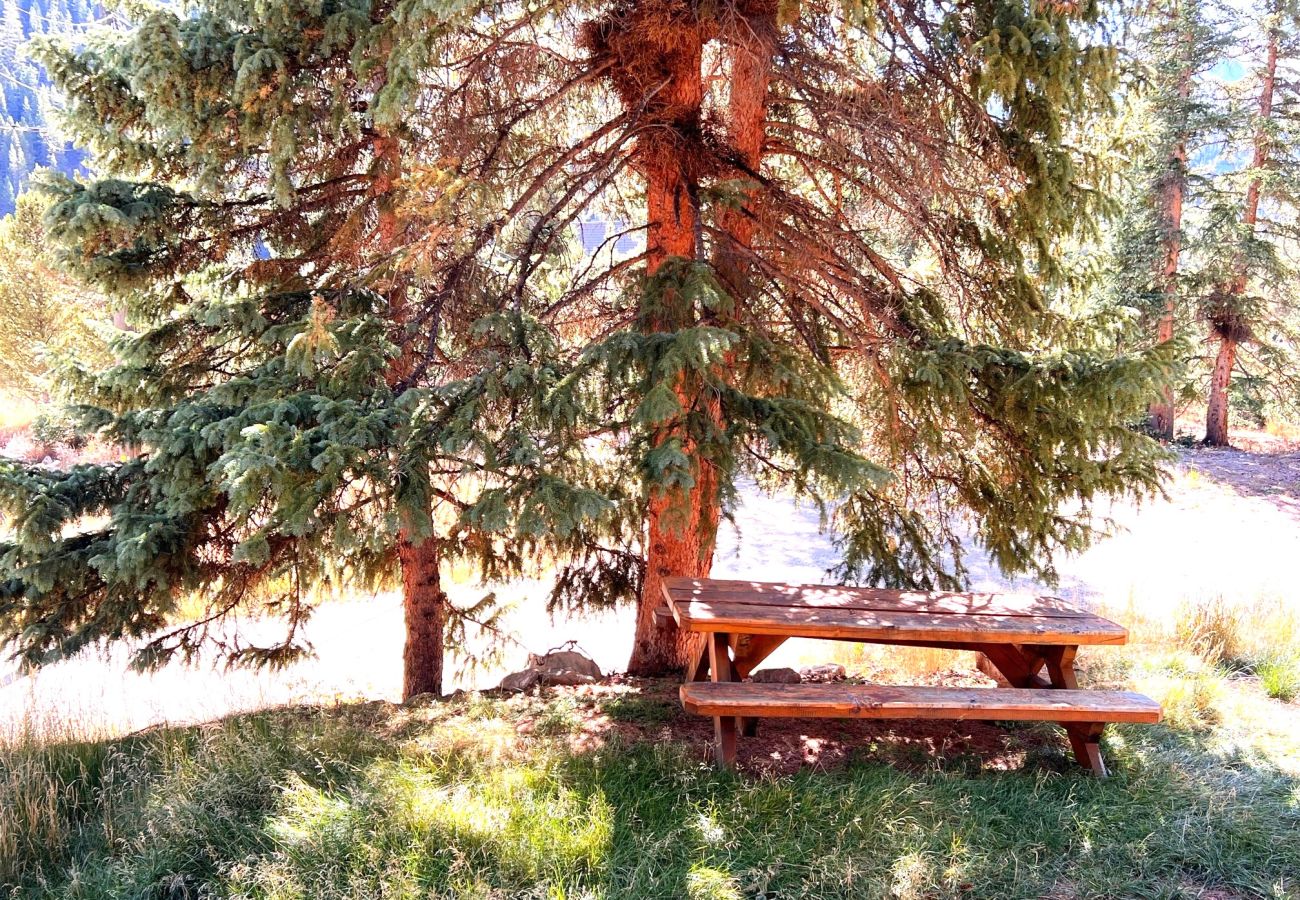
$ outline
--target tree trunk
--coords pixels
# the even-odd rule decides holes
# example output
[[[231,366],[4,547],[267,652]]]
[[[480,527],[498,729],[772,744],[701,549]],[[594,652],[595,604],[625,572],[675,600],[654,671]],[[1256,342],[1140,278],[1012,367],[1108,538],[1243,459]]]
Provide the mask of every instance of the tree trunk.
[[[727,36],[731,43],[729,49],[728,144],[742,178],[752,178],[760,173],[766,132],[766,113],[776,39],[775,8],[768,13],[738,19]],[[752,267],[749,256],[757,226],[756,211],[746,205],[741,207],[725,206],[719,208],[716,215],[721,237],[714,255],[715,266],[721,280],[736,301],[737,313],[752,293],[751,275]]]
[[[696,486],[686,495],[653,497],[648,516],[646,575],[638,607],[637,630],[628,673],[640,675],[667,675],[685,669],[702,646],[702,638],[656,620],[655,611],[664,607],[663,579],[673,576],[707,577],[712,565],[720,519],[720,473],[712,462],[692,452],[696,470]],[[729,42],[728,141],[741,177],[758,173],[762,158],[768,89],[775,38],[775,8],[734,23],[733,33],[724,36]],[[688,159],[667,167],[647,167],[650,269],[653,274],[669,256],[699,256],[699,213]],[[722,234],[714,254],[714,268],[739,307],[750,293],[748,252],[755,232],[755,219],[744,210],[721,208],[717,214],[717,227]],[[698,54],[673,71],[673,82],[682,111],[688,111],[692,134],[703,96]],[[683,389],[682,400],[709,414],[720,428],[722,412],[717,399]],[[661,151],[653,149],[648,158],[662,159]],[[728,324],[715,316],[714,324]]]
[[[1179,140],[1171,150],[1162,187],[1160,218],[1164,249],[1160,284],[1164,300],[1164,307],[1157,325],[1157,341],[1161,344],[1173,339],[1175,328],[1179,263],[1181,248],[1181,227],[1186,180],[1187,149],[1185,140]],[[1175,435],[1175,410],[1172,385],[1166,385],[1160,399],[1149,406],[1149,427],[1157,436],[1171,442]],[[1185,107],[1190,96],[1194,60],[1186,59],[1179,74],[1178,95],[1181,106]]]
[[[646,128],[637,143],[639,164],[646,181],[648,274],[655,274],[672,258],[697,259],[701,242],[697,175],[692,157],[699,149],[700,116],[704,90],[702,75],[703,30],[693,16],[678,10],[661,22],[652,20],[638,24],[645,52],[658,56],[656,70],[663,73],[643,114],[658,126]],[[695,483],[691,489],[655,492],[649,500],[645,542],[646,568],[637,611],[636,634],[627,672],[634,675],[659,676],[682,670],[701,645],[698,637],[657,619],[655,612],[664,607],[663,582],[669,576],[702,576],[711,569],[716,518],[710,511],[717,508],[717,476],[710,462],[702,458],[688,436],[667,428],[657,440],[681,439],[695,469]],[[663,320],[649,323],[654,330],[674,330],[694,321],[694,310],[677,309],[675,321]],[[689,384],[676,386],[684,407],[688,408],[697,400]],[[654,39],[661,34],[666,36],[661,44]]]
[[[1238,272],[1224,291],[1220,306],[1211,323],[1211,336],[1218,339],[1219,344],[1207,399],[1206,444],[1212,446],[1229,446],[1229,415],[1228,394],[1240,339],[1249,334],[1248,324],[1243,321],[1237,308],[1249,282],[1244,250],[1238,262]],[[1254,137],[1254,150],[1251,169],[1255,172],[1249,183],[1243,215],[1245,238],[1253,236],[1257,222],[1262,183],[1260,173],[1269,161],[1268,123],[1271,118],[1279,47],[1279,34],[1275,27],[1269,33],[1266,61],[1261,77],[1259,105],[1259,118]]]
[[[398,554],[402,572],[405,643],[403,654],[403,700],[425,693],[441,696],[444,665],[444,633],[446,617],[447,597],[441,586],[440,571],[440,548],[436,539],[430,538],[414,544],[404,532],[398,543]]]
[[[442,691],[448,599],[441,585],[441,547],[437,538],[416,536],[404,528],[399,530],[397,550],[402,579],[405,640],[403,655],[403,701],[425,692],[440,696]],[[374,141],[375,162],[370,192],[377,209],[375,244],[379,254],[390,254],[401,240],[401,223],[395,209],[395,187],[401,175],[400,145],[395,138],[381,134]],[[386,373],[387,384],[394,389],[412,373],[415,362],[411,336],[408,332],[408,305],[405,282],[397,279],[384,286],[396,342],[400,349]]]
[[[1208,399],[1206,433],[1205,441],[1206,445],[1223,447],[1229,444],[1229,424],[1228,391],[1234,366],[1237,347],[1237,338],[1229,329],[1228,333],[1221,335],[1219,341],[1219,347],[1211,377]]]

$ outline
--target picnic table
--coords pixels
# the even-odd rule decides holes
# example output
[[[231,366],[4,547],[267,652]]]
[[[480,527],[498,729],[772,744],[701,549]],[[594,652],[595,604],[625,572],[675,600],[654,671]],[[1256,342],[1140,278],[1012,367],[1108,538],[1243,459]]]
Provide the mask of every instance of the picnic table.
[[[735,764],[737,734],[752,735],[759,717],[817,717],[1033,720],[1056,722],[1064,726],[1077,761],[1099,777],[1107,774],[1098,743],[1107,722],[1158,722],[1162,713],[1158,703],[1136,692],[1079,690],[1073,661],[1080,645],[1124,645],[1128,633],[1122,626],[1057,598],[997,593],[927,592],[711,579],[670,578],[663,587],[670,614],[678,627],[707,637],[679,693],[689,712],[714,717],[717,760],[724,767]],[[941,687],[858,684],[768,684],[743,681],[774,651],[789,638],[811,638],[974,651],[981,654],[981,669],[999,674],[1008,686],[993,688]]]

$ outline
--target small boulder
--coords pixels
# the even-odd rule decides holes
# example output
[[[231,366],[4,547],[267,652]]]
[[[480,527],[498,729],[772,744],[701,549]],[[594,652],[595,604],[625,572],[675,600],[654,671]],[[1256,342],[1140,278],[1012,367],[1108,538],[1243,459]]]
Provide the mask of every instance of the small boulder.
[[[755,683],[769,683],[796,684],[802,681],[800,674],[791,668],[773,668],[760,670],[751,673],[750,680]]]
[[[844,666],[838,664],[828,663],[805,668],[799,671],[804,682],[834,682],[843,681],[846,677],[846,671]]]
[[[603,675],[597,664],[592,660],[581,653],[571,650],[561,650],[550,652],[541,657],[535,656],[530,657],[530,666],[537,672],[540,682],[545,685],[579,685],[590,684],[600,681]]]
[[[537,669],[530,666],[523,670],[509,674],[503,678],[497,689],[503,692],[521,693],[529,690],[539,683],[540,675]]]

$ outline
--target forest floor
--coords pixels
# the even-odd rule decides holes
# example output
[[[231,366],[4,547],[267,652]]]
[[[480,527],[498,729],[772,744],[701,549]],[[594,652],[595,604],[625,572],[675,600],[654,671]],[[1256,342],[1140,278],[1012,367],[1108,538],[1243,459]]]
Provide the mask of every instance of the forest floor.
[[[1097,782],[1072,765],[1066,743],[1053,726],[995,723],[798,721],[765,724],[742,744],[738,773],[720,773],[709,764],[711,723],[680,711],[673,683],[613,677],[598,685],[509,697],[469,691],[446,703],[396,704],[401,614],[391,594],[323,604],[310,627],[318,658],[272,676],[175,667],[154,675],[125,674],[121,653],[77,659],[0,686],[0,898],[692,898],[1196,898],[1300,898],[1300,593],[1293,584],[1300,551],[1300,452],[1260,440],[1251,452],[1184,449],[1165,499],[1108,509],[1118,532],[1062,566],[1059,592],[1130,625],[1133,641],[1126,647],[1084,649],[1079,662],[1084,685],[1140,690],[1164,704],[1162,725],[1111,727],[1102,745],[1114,777]],[[814,511],[750,490],[719,553],[716,574],[780,580],[820,581],[834,554]],[[626,612],[552,623],[533,601],[546,584],[528,581],[498,591],[502,600],[519,604],[508,621],[526,640],[496,666],[458,679],[459,687],[490,686],[525,654],[574,640],[610,672],[625,661],[632,628]],[[912,683],[978,683],[970,655],[804,642],[787,645],[772,665],[840,661],[862,680]],[[979,564],[975,587],[1039,588],[1005,581]]]

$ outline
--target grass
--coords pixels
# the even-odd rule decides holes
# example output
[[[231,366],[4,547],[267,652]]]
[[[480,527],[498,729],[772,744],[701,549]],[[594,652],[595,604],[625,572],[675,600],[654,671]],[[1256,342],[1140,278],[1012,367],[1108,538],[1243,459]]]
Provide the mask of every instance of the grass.
[[[681,713],[659,693],[633,687],[499,699],[470,694],[447,703],[401,706],[382,703],[266,711],[190,728],[162,728],[117,740],[47,740],[16,734],[0,752],[0,880],[15,898],[405,898],[409,897],[672,898],[1198,897],[1300,897],[1300,721],[1249,682],[1233,680],[1186,653],[1102,666],[1103,655],[1084,660],[1094,683],[1127,683],[1169,699],[1213,678],[1221,685],[1205,716],[1198,698],[1164,726],[1114,728],[1105,747],[1116,775],[1106,782],[1030,764],[1017,771],[990,771],[921,754],[919,767],[893,766],[865,752],[845,765],[778,776],[718,772],[704,761],[702,744],[664,738]]]
[[[1292,654],[1279,653],[1267,657],[1254,665],[1254,672],[1259,678],[1267,696],[1285,702],[1290,702],[1300,695],[1300,658]]]

